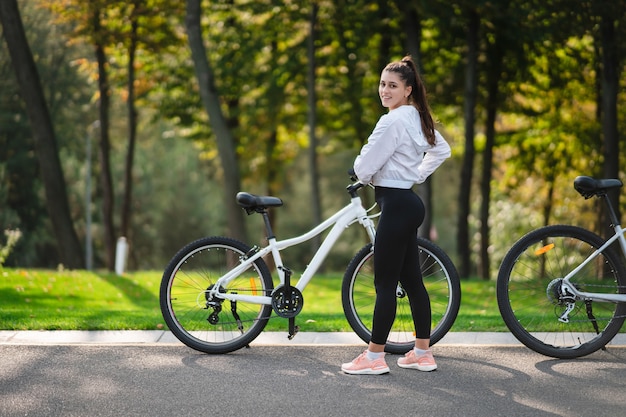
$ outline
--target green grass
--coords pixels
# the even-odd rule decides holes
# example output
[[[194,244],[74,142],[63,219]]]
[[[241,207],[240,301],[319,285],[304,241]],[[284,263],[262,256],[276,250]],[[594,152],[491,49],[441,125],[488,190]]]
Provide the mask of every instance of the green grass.
[[[113,274],[78,271],[65,271],[10,269],[1,270],[0,292],[0,329],[9,330],[61,330],[89,330],[158,329],[164,326],[159,307],[158,294],[159,276],[156,272],[135,273],[120,277]]]
[[[80,271],[5,269],[0,269],[0,330],[156,330],[165,328],[159,305],[159,287],[162,274],[158,271],[130,272],[121,277],[111,273]],[[329,274],[314,277],[304,292],[303,310],[295,320],[301,331],[351,331],[342,311],[340,288],[342,274]],[[462,281],[462,301],[460,313],[451,331],[507,331],[498,311],[495,296],[495,283],[476,280]],[[266,329],[272,331],[287,331],[287,319],[273,318]]]

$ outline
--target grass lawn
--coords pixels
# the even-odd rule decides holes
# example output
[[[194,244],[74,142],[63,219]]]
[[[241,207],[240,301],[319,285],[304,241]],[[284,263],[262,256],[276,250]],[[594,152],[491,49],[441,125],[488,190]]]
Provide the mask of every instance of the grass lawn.
[[[0,269],[0,330],[156,330],[165,328],[159,305],[159,289],[162,271],[129,272],[122,276],[100,272],[11,269]],[[340,291],[342,274],[328,274],[314,277],[304,292],[304,308],[295,320],[301,331],[352,331],[343,314]],[[462,300],[459,315],[451,331],[508,331],[499,315],[495,295],[495,283],[478,280],[462,281]],[[287,332],[288,321],[274,315],[265,330]]]

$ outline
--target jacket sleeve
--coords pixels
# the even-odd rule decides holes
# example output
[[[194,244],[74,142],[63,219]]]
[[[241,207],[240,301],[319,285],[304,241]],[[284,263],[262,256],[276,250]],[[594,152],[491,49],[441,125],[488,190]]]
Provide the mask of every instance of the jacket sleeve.
[[[379,121],[355,161],[354,166],[354,170],[357,176],[362,183],[367,184],[371,182],[372,178],[390,158],[395,151],[399,134],[396,130],[398,129],[397,123],[392,123],[389,117],[383,116]]]
[[[447,142],[439,132],[435,129],[436,140],[435,145],[427,150],[421,165],[418,170],[419,171],[417,183],[420,184],[424,182],[447,158],[451,156],[451,148]]]

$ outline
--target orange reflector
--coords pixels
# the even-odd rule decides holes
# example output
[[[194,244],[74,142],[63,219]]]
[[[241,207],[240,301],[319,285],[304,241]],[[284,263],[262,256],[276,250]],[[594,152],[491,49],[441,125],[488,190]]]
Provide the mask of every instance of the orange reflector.
[[[250,288],[251,286],[252,295],[257,295],[256,285],[255,280],[254,278],[250,278]]]
[[[549,251],[553,249],[555,245],[553,243],[543,246],[543,247],[536,250],[535,253],[536,256],[542,255]]]

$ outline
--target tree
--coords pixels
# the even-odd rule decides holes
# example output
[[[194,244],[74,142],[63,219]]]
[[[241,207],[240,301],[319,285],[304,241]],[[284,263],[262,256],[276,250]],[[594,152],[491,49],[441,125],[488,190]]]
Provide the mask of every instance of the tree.
[[[319,6],[316,2],[312,2],[309,20],[308,61],[308,75],[307,79],[308,93],[308,114],[309,136],[309,149],[308,153],[311,177],[311,195],[313,211],[313,216],[312,221],[314,226],[322,222],[322,212],[319,179],[317,151],[317,144],[318,144],[316,132],[317,124],[317,112],[316,75],[316,34],[317,18]],[[321,238],[318,234],[312,241],[311,253],[314,254],[321,243]]]
[[[129,238],[131,219],[133,172],[133,168],[134,156],[137,138],[137,124],[136,91],[135,82],[136,78],[135,63],[136,56],[139,40],[138,29],[139,31],[139,18],[142,13],[142,1],[134,1],[130,3],[131,10],[129,14],[130,32],[129,30],[127,56],[128,56],[127,71],[127,103],[128,125],[128,142],[126,160],[124,172],[124,194],[122,202],[120,236]]]
[[[65,183],[58,152],[55,134],[35,63],[33,59],[29,45],[27,41],[16,0],[0,1],[0,19],[22,96],[26,104],[28,115],[31,122],[35,144],[35,149],[44,186],[48,210],[58,242],[58,248],[61,260],[65,266],[74,269],[84,267],[84,260],[79,242],[71,219]]]
[[[460,260],[459,271],[460,277],[470,277],[470,239],[468,218],[470,214],[470,200],[475,152],[475,146],[474,141],[476,116],[475,116],[477,97],[478,75],[479,38],[480,18],[475,8],[470,7],[465,10],[467,19],[466,48],[466,60],[465,85],[463,107],[465,134],[465,144],[460,178],[458,219],[457,228],[457,250]]]
[[[137,103],[144,99],[140,104],[146,104],[146,98],[157,83],[156,79],[159,75],[158,64],[146,64],[146,62],[158,62],[164,52],[175,45],[180,46],[179,38],[174,32],[174,28],[169,20],[169,16],[178,15],[184,11],[181,7],[166,0],[133,0],[129,2],[121,2],[116,6],[120,9],[114,14],[120,18],[108,20],[112,34],[111,45],[125,45],[125,48],[109,47],[114,62],[125,62],[126,66],[125,71],[116,71],[111,74],[116,78],[112,81],[113,86],[121,89],[120,96],[126,101],[128,134],[124,170],[124,187],[121,206],[119,235],[127,238],[132,243],[133,185],[134,179],[133,170],[138,137],[139,111]]]
[[[489,244],[490,240],[489,211],[491,200],[491,183],[496,130],[495,126],[497,113],[500,100],[500,80],[502,76],[502,70],[504,55],[505,40],[502,32],[503,28],[501,26],[496,29],[499,33],[494,34],[495,40],[487,45],[487,53],[489,64],[487,71],[487,95],[485,129],[485,144],[483,152],[481,183],[480,234],[481,238],[480,251],[479,273],[483,279],[490,280]]]
[[[488,64],[485,69],[486,89],[485,145],[483,150],[481,182],[480,233],[480,251],[479,274],[485,280],[489,280],[491,276],[490,259],[490,234],[489,215],[491,204],[491,183],[493,176],[492,172],[494,164],[493,157],[496,145],[496,122],[498,113],[501,109],[505,89],[504,84],[506,75],[515,73],[522,70],[525,66],[522,57],[525,49],[521,47],[526,39],[519,33],[527,33],[527,27],[520,27],[519,22],[524,21],[518,17],[526,10],[516,8],[516,4],[506,0],[486,7],[488,24],[485,42],[485,57]]]
[[[592,11],[596,15],[599,22],[599,50],[602,55],[598,58],[601,64],[600,83],[601,87],[600,94],[601,98],[599,105],[600,123],[602,128],[604,153],[603,176],[607,178],[619,178],[619,168],[620,142],[618,126],[618,95],[620,88],[619,82],[621,69],[621,60],[617,32],[626,13],[626,6],[621,2],[616,2],[601,0],[594,0],[592,4]],[[614,206],[618,208],[618,217],[620,216],[619,205],[619,189],[609,190],[609,197]],[[612,235],[612,231],[606,230],[607,237]],[[608,220],[608,213],[603,213],[603,218]]]
[[[109,79],[109,61],[107,53],[107,48],[112,38],[111,30],[107,26],[107,22],[110,18],[107,13],[116,6],[118,2],[110,2],[106,0],[92,0],[86,1],[64,0],[62,1],[42,1],[43,6],[55,12],[60,22],[72,22],[75,26],[74,33],[76,38],[84,41],[92,47],[96,58],[98,91],[96,95],[98,104],[98,130],[99,136],[98,149],[100,186],[99,191],[102,196],[102,230],[105,253],[104,259],[107,269],[113,270],[115,259],[115,232],[113,216],[114,212],[115,200],[111,162],[111,142],[110,127],[111,87]]]
[[[234,144],[235,142],[221,108],[220,99],[215,83],[211,66],[203,42],[201,22],[202,10],[200,0],[187,0],[187,5],[185,22],[196,75],[203,105],[209,117],[212,129],[216,137],[223,172],[224,188],[224,198],[230,232],[233,237],[246,241],[246,233],[243,221],[243,212],[237,204],[234,197],[240,189],[240,176]]]
[[[108,269],[113,271],[115,260],[115,234],[113,218],[114,202],[114,194],[110,158],[111,145],[110,140],[110,86],[108,78],[108,61],[105,48],[107,35],[106,30],[102,24],[101,16],[102,10],[99,1],[88,3],[88,19],[91,23],[92,37],[98,68],[99,126],[100,139],[99,144],[100,178],[100,184],[103,200],[102,209],[103,231],[106,255],[105,260]]]

